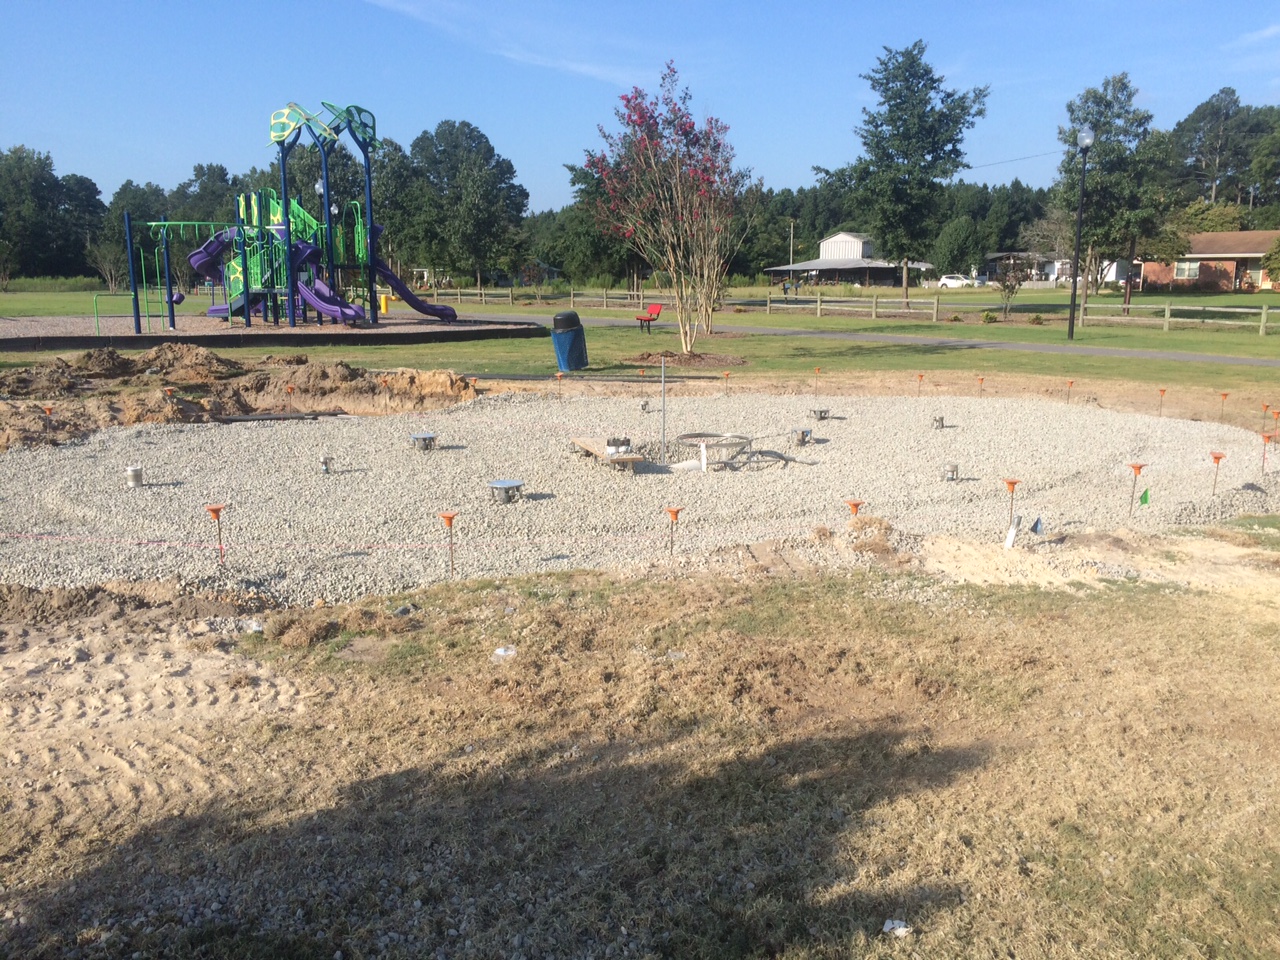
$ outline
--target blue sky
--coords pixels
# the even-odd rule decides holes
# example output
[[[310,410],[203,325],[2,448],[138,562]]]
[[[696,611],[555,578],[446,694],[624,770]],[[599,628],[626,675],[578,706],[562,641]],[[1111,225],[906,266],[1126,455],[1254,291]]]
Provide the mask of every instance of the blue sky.
[[[572,199],[563,163],[576,163],[599,142],[597,124],[610,125],[619,94],[636,84],[653,91],[665,60],[673,59],[693,94],[695,111],[726,120],[739,160],[775,188],[812,185],[812,166],[836,167],[854,159],[860,148],[853,129],[871,98],[864,79],[885,46],[900,48],[923,38],[931,65],[955,88],[989,84],[988,115],[968,134],[969,181],[1051,184],[1062,151],[1055,136],[1069,100],[1114,72],[1127,71],[1158,126],[1170,127],[1222,86],[1234,86],[1246,104],[1280,103],[1280,13],[1267,4],[1247,5],[1217,17],[1202,3],[947,4],[819,1],[711,3],[700,0],[330,0],[194,3],[187,0],[6,0],[0,8],[0,150],[20,144],[52,154],[59,174],[78,173],[94,178],[107,199],[125,178],[175,187],[197,163],[219,162],[236,172],[270,164],[269,116],[291,100],[319,112],[321,100],[365,106],[377,116],[379,134],[404,145],[445,118],[473,122],[514,165],[535,210],[560,207]]]

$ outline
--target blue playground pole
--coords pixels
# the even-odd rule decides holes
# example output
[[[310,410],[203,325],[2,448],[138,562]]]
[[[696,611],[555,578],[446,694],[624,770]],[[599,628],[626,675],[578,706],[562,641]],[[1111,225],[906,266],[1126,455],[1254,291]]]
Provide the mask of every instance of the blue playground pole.
[[[292,247],[291,228],[287,179],[287,161],[289,153],[297,140],[296,133],[291,143],[279,143],[281,176],[281,201],[285,248],[284,257],[286,276],[286,307],[289,327],[296,327],[296,312],[295,307],[296,281],[292,261]]]
[[[378,145],[372,124],[367,127],[368,138],[363,121],[357,123],[353,116],[368,112],[354,106],[347,108],[346,132],[350,134],[360,150],[363,158],[365,189],[365,208],[367,239],[367,277],[369,296],[369,305],[366,316],[371,324],[378,323],[378,301],[376,289],[376,235],[373,227],[370,149]],[[368,116],[372,122],[372,114]]]
[[[328,167],[328,145],[321,144],[322,183],[323,187],[323,213],[326,233],[325,240],[327,274],[326,279],[331,289],[337,290],[334,264],[333,239],[333,230]]]
[[[369,298],[368,316],[371,324],[378,324],[378,300],[376,286],[376,235],[373,227],[371,181],[371,167],[367,144],[360,143],[364,161],[365,175],[365,195],[366,231],[368,248],[367,253],[368,262],[367,267]]]
[[[325,230],[324,244],[326,252],[326,261],[327,273],[325,278],[331,288],[337,290],[333,250],[333,233],[330,186],[328,167],[329,154],[337,144],[338,140],[327,140],[322,137],[308,124],[306,128],[320,154],[323,215]]]
[[[134,331],[136,335],[141,335],[141,320],[138,295],[136,270],[132,257],[131,215],[126,210],[124,217],[125,246],[126,258],[128,264],[134,322]]]
[[[261,289],[264,293],[263,305],[264,324],[271,322],[278,326],[279,314],[279,298],[274,292],[267,294],[268,289],[274,290],[274,276],[272,246],[275,237],[274,233],[265,222],[269,217],[269,204],[265,191],[259,191],[255,194],[256,202],[255,210],[257,235],[260,247],[259,260]],[[269,281],[273,286],[267,287]]]
[[[170,254],[168,226],[164,226],[162,230],[163,261],[164,263],[166,300],[169,324],[170,331],[176,330],[175,313],[174,308]],[[162,222],[167,222],[167,216],[162,216]]]
[[[369,153],[369,143],[361,138],[353,127],[348,127],[348,132],[351,134],[362,154],[364,168],[365,206],[367,246],[367,279],[369,294],[369,305],[366,315],[371,324],[378,323],[378,302],[376,288],[376,270],[374,264],[376,256],[376,239],[373,227],[371,181],[371,163]]]
[[[241,261],[242,273],[242,308],[244,316],[245,327],[249,328],[251,321],[251,312],[249,308],[249,275],[247,253],[247,218],[241,214],[240,204],[237,204],[238,250]],[[243,198],[244,213],[248,214],[249,197],[246,193]],[[228,310],[228,326],[231,326],[232,311]]]

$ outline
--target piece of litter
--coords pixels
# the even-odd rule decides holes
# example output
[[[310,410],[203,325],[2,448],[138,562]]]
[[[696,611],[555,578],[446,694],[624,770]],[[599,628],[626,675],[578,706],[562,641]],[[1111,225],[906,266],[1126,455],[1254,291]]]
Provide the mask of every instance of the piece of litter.
[[[1035,535],[1041,535],[1044,529],[1041,517],[1037,517],[1030,529],[1031,533]]]
[[[496,649],[492,658],[493,662],[499,663],[508,661],[516,655],[516,647],[504,646]]]
[[[1004,545],[1005,549],[1011,549],[1013,546],[1021,526],[1021,515],[1015,515],[1013,519],[1008,531]]]
[[[912,933],[912,928],[903,921],[893,919],[889,919],[885,921],[882,932],[891,934],[898,937],[906,937]]]

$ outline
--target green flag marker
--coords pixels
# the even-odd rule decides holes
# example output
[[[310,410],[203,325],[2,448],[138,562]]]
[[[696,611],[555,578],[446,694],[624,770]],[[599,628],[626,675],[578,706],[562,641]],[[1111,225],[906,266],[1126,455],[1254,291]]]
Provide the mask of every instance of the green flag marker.
[[[1140,504],[1145,505],[1149,505],[1150,501],[1150,491],[1147,487],[1142,494],[1139,499]]]

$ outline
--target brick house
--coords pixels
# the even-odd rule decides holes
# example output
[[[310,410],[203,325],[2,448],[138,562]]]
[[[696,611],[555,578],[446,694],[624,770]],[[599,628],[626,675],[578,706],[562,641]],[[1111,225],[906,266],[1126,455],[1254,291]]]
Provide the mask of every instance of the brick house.
[[[1173,263],[1144,262],[1142,273],[1143,289],[1230,291],[1236,290],[1251,291],[1280,285],[1280,277],[1271,279],[1261,267],[1260,260],[1280,238],[1280,230],[1219,232],[1195,234],[1190,237],[1190,251]]]

